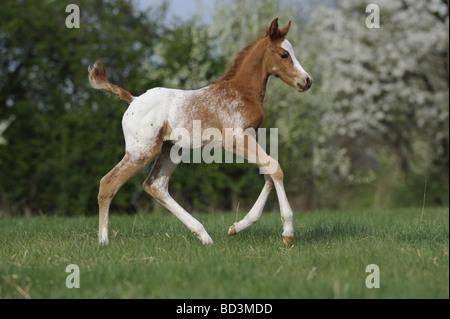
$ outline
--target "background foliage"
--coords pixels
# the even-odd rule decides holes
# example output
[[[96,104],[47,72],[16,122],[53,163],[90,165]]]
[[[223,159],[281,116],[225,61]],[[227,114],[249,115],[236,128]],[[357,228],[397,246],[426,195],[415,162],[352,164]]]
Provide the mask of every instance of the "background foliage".
[[[448,205],[449,182],[448,51],[448,0],[424,1],[378,1],[381,17],[380,29],[365,28],[365,1],[351,0],[331,1],[217,1],[212,23],[205,23],[200,20],[165,24],[165,5],[144,11],[132,2],[119,0],[71,2],[79,5],[81,12],[81,28],[69,29],[65,27],[67,1],[3,1],[0,15],[0,215],[67,214],[96,214],[98,182],[123,156],[123,140],[120,122],[127,105],[90,88],[87,79],[87,67],[98,58],[106,65],[110,80],[138,95],[155,86],[191,89],[202,87],[220,78],[237,51],[262,32],[277,15],[282,25],[292,19],[293,25],[288,37],[295,47],[297,57],[315,80],[312,90],[300,95],[276,78],[269,81],[264,107],[266,118],[264,127],[279,127],[279,159],[285,172],[286,188],[294,209],[414,206],[422,204],[425,182],[428,205]],[[179,166],[171,180],[171,190],[177,200],[190,211],[245,210],[253,204],[264,182],[257,169],[248,164],[188,164]],[[127,213],[162,210],[141,189],[147,172],[142,172],[125,185],[113,202],[113,210]],[[277,208],[276,195],[269,198],[268,209]]]

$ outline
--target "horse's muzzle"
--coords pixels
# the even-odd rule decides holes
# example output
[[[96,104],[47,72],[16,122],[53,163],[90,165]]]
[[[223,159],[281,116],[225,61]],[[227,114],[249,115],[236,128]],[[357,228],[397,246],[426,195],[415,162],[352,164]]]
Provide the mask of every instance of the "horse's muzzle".
[[[304,81],[306,83],[302,84],[299,82],[297,82],[297,86],[300,92],[302,92],[306,91],[310,89],[312,85],[312,79],[309,75]]]

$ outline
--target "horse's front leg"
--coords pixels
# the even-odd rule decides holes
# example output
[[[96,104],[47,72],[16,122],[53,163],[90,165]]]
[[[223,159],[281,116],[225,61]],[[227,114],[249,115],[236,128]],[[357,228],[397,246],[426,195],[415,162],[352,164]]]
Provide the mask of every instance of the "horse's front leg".
[[[274,185],[271,179],[268,175],[264,175],[266,180],[263,188],[257,200],[250,211],[248,213],[241,221],[235,223],[229,228],[228,235],[229,236],[235,235],[256,222],[260,219],[263,210],[266,203],[268,197]]]
[[[266,183],[258,199],[251,210],[243,220],[230,226],[229,235],[237,233],[258,220],[260,216],[268,196],[273,186],[275,187],[279,201],[281,217],[283,224],[283,230],[282,237],[285,244],[291,243],[293,236],[293,213],[286,195],[283,182],[283,172],[278,162],[267,154],[261,146],[260,146],[252,135],[245,133],[235,138],[233,145],[233,151],[237,154],[256,164],[260,168],[260,172],[264,174],[266,178]]]

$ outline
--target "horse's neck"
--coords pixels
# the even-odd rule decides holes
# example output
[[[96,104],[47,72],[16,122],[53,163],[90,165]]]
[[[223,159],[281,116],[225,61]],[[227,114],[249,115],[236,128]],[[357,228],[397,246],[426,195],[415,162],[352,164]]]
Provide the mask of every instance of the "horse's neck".
[[[248,53],[248,55],[245,59],[243,64],[240,67],[235,76],[231,81],[235,83],[237,89],[246,95],[251,95],[257,97],[260,101],[262,105],[266,91],[266,87],[269,75],[267,72],[264,62],[264,51],[256,47]]]

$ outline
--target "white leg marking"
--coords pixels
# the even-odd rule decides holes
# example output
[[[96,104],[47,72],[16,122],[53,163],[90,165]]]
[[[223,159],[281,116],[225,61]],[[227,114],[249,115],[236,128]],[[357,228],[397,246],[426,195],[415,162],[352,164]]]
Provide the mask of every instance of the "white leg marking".
[[[256,222],[260,219],[261,215],[269,194],[270,194],[272,187],[273,187],[271,183],[266,181],[265,185],[258,198],[254,205],[247,215],[240,221],[233,224],[230,228],[228,234],[230,236],[240,232]]]
[[[270,176],[276,189],[280,207],[281,218],[283,223],[283,241],[287,244],[292,241],[294,231],[293,228],[293,213],[287,198],[283,184],[283,173],[278,162],[269,156],[255,140],[252,136],[244,133],[243,135],[237,138],[235,144],[236,148],[235,152],[243,157],[246,153],[247,157],[258,159],[256,163],[264,173]],[[239,229],[239,228],[248,224],[261,214],[263,200],[265,201],[268,195],[263,188],[263,191],[252,209],[252,213],[246,221],[239,224],[236,231],[236,224],[230,227],[229,231],[229,235],[233,235],[244,228]],[[246,149],[245,145],[254,145],[250,142],[255,142],[256,149]],[[248,139],[248,143],[243,143],[238,139],[245,139],[246,136]]]
[[[282,232],[283,240],[288,244],[292,239],[294,231],[293,226],[293,213],[287,198],[284,188],[283,183],[279,181],[273,181],[276,189],[279,202],[280,208],[281,217],[283,225],[283,234]]]
[[[163,202],[160,202],[168,209],[182,222],[186,225],[197,238],[199,238],[202,243],[206,245],[210,245],[214,244],[214,242],[206,231],[203,225],[185,210],[167,193],[167,195]]]
[[[100,244],[104,245],[108,245],[109,243],[108,236],[108,232],[107,227],[103,227],[101,235]]]

